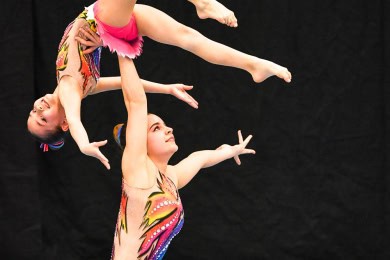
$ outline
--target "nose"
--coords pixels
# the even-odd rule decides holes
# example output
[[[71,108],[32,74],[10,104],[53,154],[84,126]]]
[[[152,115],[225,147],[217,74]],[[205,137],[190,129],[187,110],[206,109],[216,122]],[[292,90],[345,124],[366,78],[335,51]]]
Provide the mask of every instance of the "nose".
[[[43,111],[43,107],[41,103],[36,103],[35,106],[34,106],[37,111]]]
[[[166,134],[168,134],[173,133],[173,129],[170,127],[166,127]]]

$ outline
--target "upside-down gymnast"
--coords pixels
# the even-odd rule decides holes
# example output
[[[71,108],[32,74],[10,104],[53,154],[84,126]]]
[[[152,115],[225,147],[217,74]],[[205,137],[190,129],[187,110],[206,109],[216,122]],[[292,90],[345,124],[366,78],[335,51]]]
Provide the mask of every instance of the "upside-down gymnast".
[[[111,51],[116,51],[119,55],[134,58],[140,55],[142,46],[142,36],[146,36],[159,42],[177,46],[189,51],[211,63],[239,68],[249,72],[255,82],[261,82],[271,76],[275,75],[287,82],[291,82],[291,73],[285,68],[270,61],[246,54],[219,43],[212,41],[196,31],[179,23],[164,13],[150,6],[135,4],[135,0],[101,0],[85,9],[67,28],[59,47],[59,52],[56,63],[58,85],[53,93],[35,101],[27,122],[30,133],[39,141],[53,148],[61,147],[64,142],[64,137],[68,130],[82,153],[97,158],[109,169],[108,159],[100,152],[99,147],[105,145],[107,141],[90,142],[86,131],[81,121],[80,116],[81,100],[91,93],[95,93],[99,76],[100,48],[96,48],[92,53],[84,54],[84,48],[89,43],[83,39],[76,39],[80,32],[86,34],[97,29],[104,46],[108,46]],[[186,96],[186,100],[194,107],[198,104],[184,91],[190,88],[181,84],[177,92]],[[121,87],[117,84],[108,88],[115,89]],[[85,30],[86,25],[89,29]]]

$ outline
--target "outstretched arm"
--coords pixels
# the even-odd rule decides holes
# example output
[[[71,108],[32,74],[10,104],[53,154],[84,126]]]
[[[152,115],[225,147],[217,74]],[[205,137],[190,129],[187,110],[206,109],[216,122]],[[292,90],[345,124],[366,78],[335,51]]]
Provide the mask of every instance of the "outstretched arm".
[[[194,108],[198,108],[198,102],[191,96],[186,92],[194,87],[190,86],[178,83],[179,84],[162,84],[140,79],[142,84],[142,85],[146,93],[153,93],[170,94],[183,101],[187,103]],[[97,94],[102,92],[121,89],[121,77],[103,77],[100,78],[96,87],[91,94]]]
[[[140,79],[144,89],[144,91],[148,93],[153,93],[170,94],[183,101],[187,103],[194,108],[198,108],[198,103],[193,97],[189,95],[186,91],[190,90],[194,87],[182,84],[162,84]],[[87,47],[82,53],[86,54],[93,52],[96,48],[101,46],[102,44],[99,36],[87,26],[79,29],[79,34],[75,38],[79,43]],[[89,94],[97,94],[102,92],[121,89],[121,77],[103,77],[99,79],[96,88]]]
[[[73,78],[68,76],[65,76],[61,78],[58,88],[59,90],[59,97],[62,105],[65,111],[66,119],[69,126],[69,129],[72,137],[78,146],[81,152],[89,156],[95,157],[101,161],[105,165],[107,169],[111,169],[107,158],[100,152],[99,147],[105,145],[107,142],[107,140],[103,141],[90,143],[87,133],[81,121],[80,115],[81,101],[81,94],[79,90],[77,82]]]
[[[198,173],[200,169],[210,167],[230,158],[234,158],[237,164],[240,166],[241,162],[238,155],[245,154],[255,154],[255,151],[252,149],[247,149],[246,147],[253,135],[249,135],[244,141],[242,137],[241,131],[238,131],[239,144],[233,145],[233,146],[225,144],[221,146],[215,150],[208,150],[198,151],[193,153],[176,165],[171,168],[177,175],[178,183],[178,188],[182,188]]]

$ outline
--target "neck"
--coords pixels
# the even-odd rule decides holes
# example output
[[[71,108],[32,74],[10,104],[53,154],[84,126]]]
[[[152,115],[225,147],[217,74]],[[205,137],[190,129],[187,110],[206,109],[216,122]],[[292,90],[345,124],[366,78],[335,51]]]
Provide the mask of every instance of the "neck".
[[[155,165],[158,169],[161,172],[165,174],[167,169],[168,163],[169,160],[171,156],[160,156],[158,157],[150,157],[150,158]]]
[[[58,86],[59,85],[57,85],[53,93],[53,95],[59,96],[58,95],[58,88],[59,90]]]

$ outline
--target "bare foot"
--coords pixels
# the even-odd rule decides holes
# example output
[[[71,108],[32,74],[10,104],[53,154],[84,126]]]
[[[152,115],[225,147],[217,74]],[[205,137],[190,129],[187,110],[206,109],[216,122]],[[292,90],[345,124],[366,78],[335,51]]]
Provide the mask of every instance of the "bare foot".
[[[215,0],[188,0],[191,2],[195,5],[198,16],[201,19],[205,19],[209,18],[214,19],[221,23],[231,27],[237,27],[238,25],[237,20],[233,12],[217,1]]]
[[[257,83],[259,83],[263,81],[272,76],[276,76],[284,80],[285,82],[290,83],[292,79],[292,76],[288,69],[270,61],[262,59],[256,58],[254,59],[256,59],[251,66],[251,68],[248,72],[252,75],[253,80]]]

